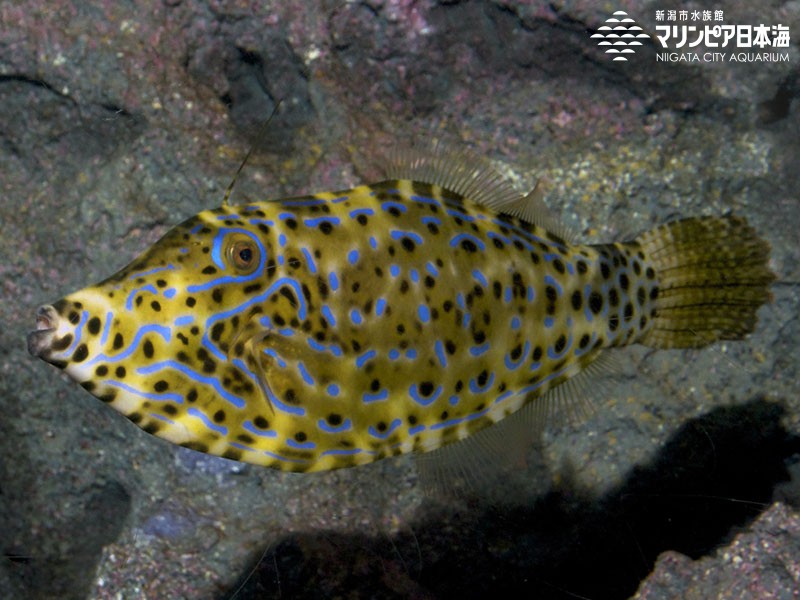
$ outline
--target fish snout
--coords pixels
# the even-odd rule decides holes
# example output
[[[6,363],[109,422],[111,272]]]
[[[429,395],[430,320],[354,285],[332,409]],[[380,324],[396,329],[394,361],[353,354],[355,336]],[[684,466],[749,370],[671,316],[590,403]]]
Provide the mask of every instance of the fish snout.
[[[55,308],[51,305],[43,305],[37,310],[36,319],[36,330],[29,333],[27,337],[28,350],[30,354],[44,359],[52,349],[52,343],[57,327],[59,316]]]

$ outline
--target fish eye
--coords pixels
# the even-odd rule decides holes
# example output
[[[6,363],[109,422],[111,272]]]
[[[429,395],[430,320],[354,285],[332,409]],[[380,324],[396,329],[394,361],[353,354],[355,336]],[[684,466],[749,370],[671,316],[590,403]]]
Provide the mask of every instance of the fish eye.
[[[259,264],[260,252],[256,243],[248,237],[241,235],[232,236],[228,244],[226,255],[228,263],[234,267],[239,272],[243,274],[249,274],[253,272]]]

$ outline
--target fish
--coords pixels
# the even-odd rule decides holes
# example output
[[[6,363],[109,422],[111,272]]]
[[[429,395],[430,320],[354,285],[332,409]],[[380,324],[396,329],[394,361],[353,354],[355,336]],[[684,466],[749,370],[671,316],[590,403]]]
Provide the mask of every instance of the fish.
[[[575,243],[545,207],[541,185],[525,196],[481,158],[436,150],[400,153],[384,180],[339,191],[231,205],[205,210],[176,226],[122,270],[102,281],[37,309],[35,329],[27,337],[28,352],[62,370],[86,390],[149,433],[193,450],[290,472],[310,472],[352,467],[396,455],[429,453],[458,444],[547,402],[566,383],[587,375],[609,349],[635,344],[661,349],[705,347],[719,340],[739,340],[755,330],[758,308],[770,300],[769,246],[741,216],[695,216],[666,223],[627,241],[598,244]]]

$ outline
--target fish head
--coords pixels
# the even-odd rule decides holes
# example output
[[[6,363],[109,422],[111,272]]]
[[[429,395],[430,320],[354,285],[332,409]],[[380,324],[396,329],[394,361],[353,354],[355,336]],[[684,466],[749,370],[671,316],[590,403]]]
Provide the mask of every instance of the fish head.
[[[267,286],[270,271],[275,271],[274,230],[251,219],[239,219],[235,206],[202,212],[177,226],[127,266],[101,283],[76,291],[55,302],[38,308],[35,329],[27,337],[29,352],[63,370],[76,382],[147,430],[178,443],[192,442],[201,436],[179,418],[189,410],[199,411],[211,423],[233,405],[240,408],[259,393],[257,380],[247,368],[246,359],[234,357],[230,347],[262,309],[252,298]],[[204,436],[216,430],[207,427],[199,429]]]

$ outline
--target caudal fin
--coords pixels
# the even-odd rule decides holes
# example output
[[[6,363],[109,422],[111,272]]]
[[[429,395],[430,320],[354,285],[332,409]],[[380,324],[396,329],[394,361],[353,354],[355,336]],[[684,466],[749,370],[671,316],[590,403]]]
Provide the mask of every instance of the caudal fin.
[[[740,339],[755,329],[757,309],[771,297],[767,287],[776,277],[768,267],[770,247],[741,216],[691,218],[668,223],[640,235],[636,240],[656,271],[659,288],[653,325],[639,341],[646,345],[657,348],[696,348],[724,339]]]

